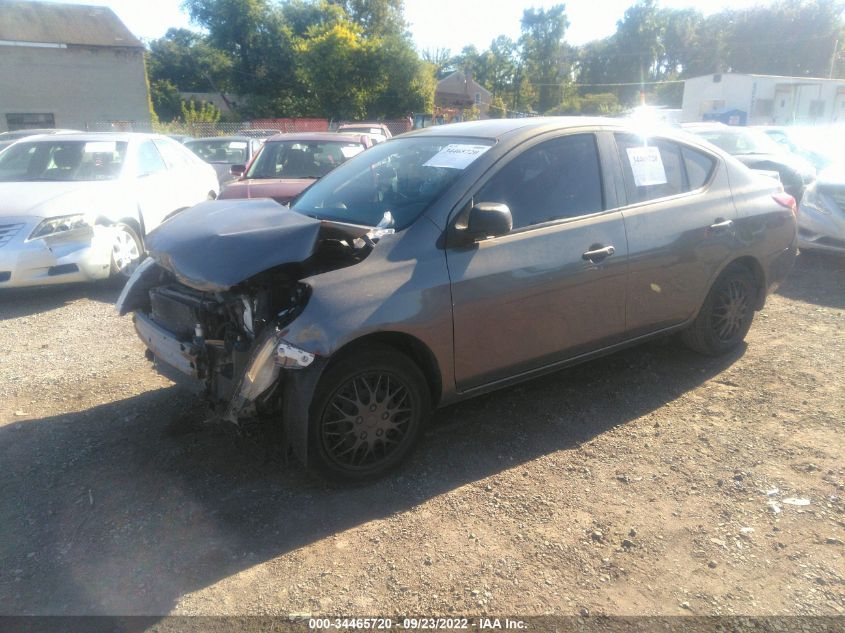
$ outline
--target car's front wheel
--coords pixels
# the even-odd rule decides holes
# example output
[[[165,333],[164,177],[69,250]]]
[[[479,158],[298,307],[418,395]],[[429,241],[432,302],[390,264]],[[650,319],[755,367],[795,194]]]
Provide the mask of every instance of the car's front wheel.
[[[719,276],[710,291],[696,319],[682,334],[682,341],[693,350],[707,355],[714,356],[727,353],[739,345],[744,339],[752,324],[758,289],[754,275],[743,265],[731,265]]]
[[[347,356],[329,368],[320,380],[311,409],[309,465],[324,476],[337,480],[360,481],[378,477],[399,465],[412,449],[431,407],[431,399],[427,382],[418,367],[404,355],[385,346]]]
[[[114,226],[114,236],[112,242],[110,273],[112,277],[119,277],[128,278],[139,264],[143,254],[143,244],[136,231],[129,224],[119,223]]]

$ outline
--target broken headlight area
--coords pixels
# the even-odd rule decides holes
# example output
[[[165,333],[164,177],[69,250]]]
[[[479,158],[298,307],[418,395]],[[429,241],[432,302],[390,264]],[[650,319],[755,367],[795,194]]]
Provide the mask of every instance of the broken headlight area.
[[[281,330],[301,312],[308,300],[309,288],[305,284],[294,282],[265,285],[257,284],[216,293],[198,291],[173,281],[148,289],[149,302],[136,315],[136,328],[157,362],[203,382],[205,394],[212,407],[223,417],[236,421],[238,417],[258,415],[275,410],[279,403],[275,401],[279,374],[282,369],[294,369],[307,366],[313,355],[292,346],[281,338]]]

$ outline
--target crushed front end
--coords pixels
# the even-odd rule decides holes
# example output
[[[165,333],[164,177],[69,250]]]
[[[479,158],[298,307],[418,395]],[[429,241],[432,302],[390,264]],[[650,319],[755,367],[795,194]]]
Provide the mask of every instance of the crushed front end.
[[[328,223],[295,214],[272,201],[243,202],[234,209],[230,203],[205,203],[164,224],[148,241],[151,256],[138,267],[119,298],[117,307],[120,314],[133,313],[135,329],[147,347],[147,356],[161,373],[178,382],[187,382],[202,393],[218,417],[234,422],[251,417],[276,416],[293,403],[283,403],[284,380],[281,372],[302,370],[322,363],[315,355],[284,340],[285,329],[303,310],[310,296],[310,287],[300,279],[357,263],[368,254],[373,243],[359,238],[368,228]],[[239,213],[235,222],[230,220],[232,211]]]
[[[133,319],[136,331],[147,346],[147,355],[159,371],[172,379],[184,382],[186,378],[200,391],[220,417],[230,420],[277,412],[280,407],[279,374],[282,369],[302,369],[314,363],[314,355],[290,345],[283,338],[283,328],[295,318],[307,301],[309,287],[299,282],[264,285],[256,281],[249,285],[221,292],[199,291],[182,284],[170,273],[148,258],[128,286],[118,305],[120,311],[134,310]]]

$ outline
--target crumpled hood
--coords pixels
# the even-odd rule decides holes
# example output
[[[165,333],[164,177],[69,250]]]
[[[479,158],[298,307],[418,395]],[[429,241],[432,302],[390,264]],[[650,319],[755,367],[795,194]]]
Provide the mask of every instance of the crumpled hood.
[[[103,201],[113,198],[116,191],[116,181],[76,182],[56,182],[35,181],[31,182],[0,182],[0,217],[25,216],[44,218],[80,213],[97,213],[102,212]]]
[[[173,273],[181,283],[201,291],[223,291],[261,272],[280,265],[305,261],[310,257],[322,238],[353,239],[367,233],[371,227],[317,220],[292,211],[270,199],[232,200],[203,202],[169,219],[148,235],[146,243],[149,254],[159,265]]]
[[[313,183],[316,179],[247,179],[229,183],[220,196],[224,199],[245,198],[272,198],[280,202],[286,202],[293,198]]]

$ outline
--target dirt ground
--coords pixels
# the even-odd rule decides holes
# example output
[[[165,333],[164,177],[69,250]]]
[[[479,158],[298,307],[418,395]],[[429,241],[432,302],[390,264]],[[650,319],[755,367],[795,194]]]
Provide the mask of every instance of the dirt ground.
[[[802,255],[791,276],[758,316],[744,348],[727,359],[704,359],[673,344],[654,343],[439,411],[410,463],[398,473],[368,486],[335,489],[312,479],[295,463],[283,464],[260,428],[243,435],[226,426],[199,423],[195,399],[152,371],[128,318],[117,318],[112,306],[118,290],[104,285],[0,293],[0,613],[7,614],[511,614],[845,614],[845,441],[845,260]]]

